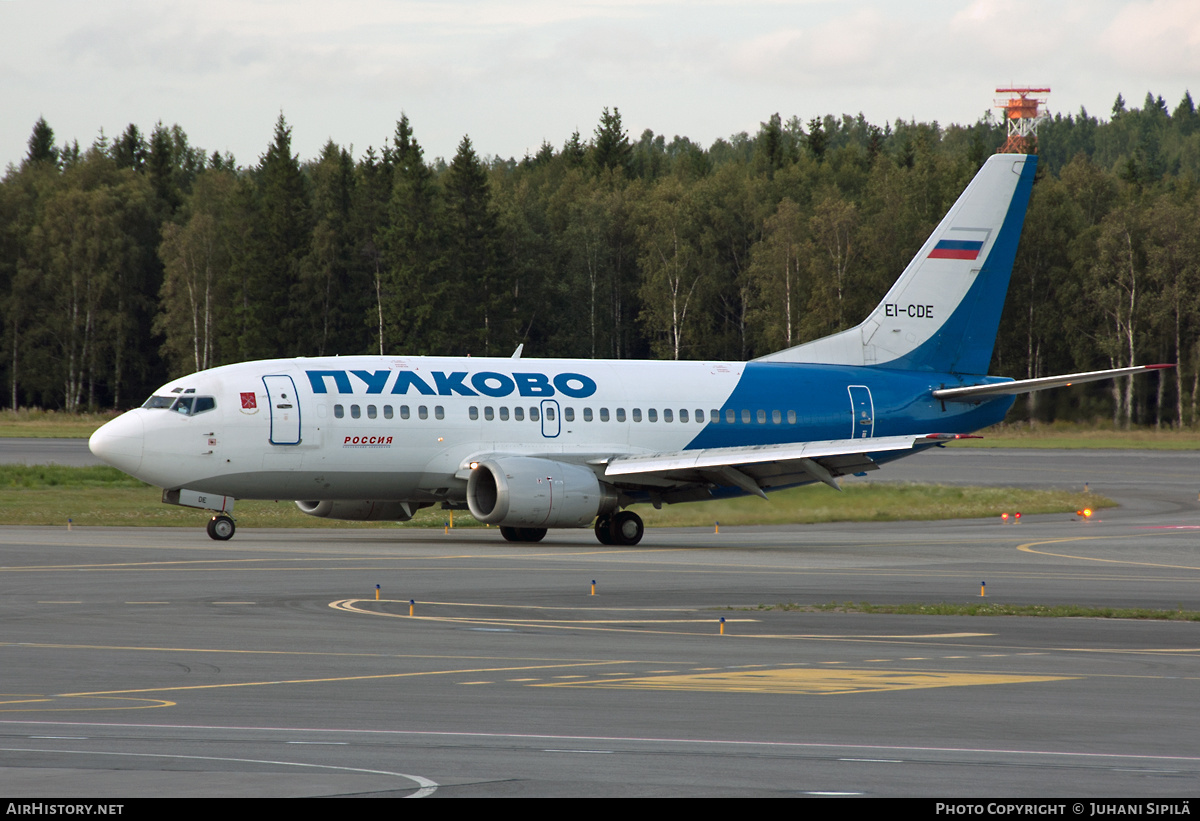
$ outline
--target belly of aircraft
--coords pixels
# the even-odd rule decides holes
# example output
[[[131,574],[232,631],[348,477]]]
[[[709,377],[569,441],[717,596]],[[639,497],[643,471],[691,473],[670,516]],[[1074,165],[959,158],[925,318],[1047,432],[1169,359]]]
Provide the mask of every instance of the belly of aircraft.
[[[240,472],[198,478],[183,485],[189,489],[231,496],[239,499],[340,500],[379,499],[406,500],[422,496],[420,485],[423,473],[419,471],[308,471],[302,470],[264,470]],[[456,484],[452,477],[445,477],[447,489]]]

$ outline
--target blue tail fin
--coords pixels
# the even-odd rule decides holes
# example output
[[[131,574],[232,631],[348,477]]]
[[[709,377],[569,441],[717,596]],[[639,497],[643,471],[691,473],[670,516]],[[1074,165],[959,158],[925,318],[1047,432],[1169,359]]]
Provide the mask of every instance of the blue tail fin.
[[[870,316],[860,326],[760,358],[764,361],[799,362],[881,367],[946,373],[987,374],[1036,168],[1036,156],[1003,154],[990,157]]]

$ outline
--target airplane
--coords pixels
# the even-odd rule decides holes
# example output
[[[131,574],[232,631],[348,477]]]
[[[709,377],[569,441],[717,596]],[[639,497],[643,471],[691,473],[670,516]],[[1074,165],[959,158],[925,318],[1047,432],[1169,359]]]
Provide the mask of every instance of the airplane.
[[[840,489],[839,477],[864,473],[1002,421],[1019,393],[1170,367],[1150,365],[1016,381],[987,374],[1035,172],[1037,156],[998,154],[989,158],[871,314],[857,327],[745,362],[524,359],[520,346],[512,358],[361,356],[278,359],[217,367],[170,381],[144,403],[97,429],[88,447],[101,460],[163,490],[163,502],[213,511],[207,534],[218,541],[234,536],[234,499],[292,499],[305,514],[342,520],[406,521],[425,506],[464,509],[514,542],[539,542],[550,528],[592,528],[602,545],[637,545],[644,535],[644,521],[629,506],[669,504],[751,494],[818,482]]]

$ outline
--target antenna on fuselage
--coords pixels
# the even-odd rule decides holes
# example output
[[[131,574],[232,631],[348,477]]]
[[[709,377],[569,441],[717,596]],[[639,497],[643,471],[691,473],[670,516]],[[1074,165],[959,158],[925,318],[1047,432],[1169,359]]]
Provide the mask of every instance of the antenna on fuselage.
[[[523,348],[523,343],[519,343],[511,357],[513,359],[520,359],[522,354]]]

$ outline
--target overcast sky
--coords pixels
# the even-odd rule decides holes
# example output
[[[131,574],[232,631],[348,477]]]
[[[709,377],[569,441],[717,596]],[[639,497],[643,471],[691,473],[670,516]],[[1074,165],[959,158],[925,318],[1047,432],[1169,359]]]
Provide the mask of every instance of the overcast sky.
[[[368,145],[381,146],[404,111],[428,157],[452,157],[462,135],[469,134],[480,154],[522,157],[547,140],[557,148],[576,130],[589,139],[604,107],[617,107],[633,140],[647,127],[670,138],[679,133],[705,145],[743,130],[753,133],[774,111],[786,118],[861,112],[873,123],[907,120],[971,123],[990,107],[999,84],[1050,86],[1050,111],[1108,115],[1117,92],[1139,108],[1147,91],[1162,95],[1172,110],[1187,89],[1200,94],[1200,0],[921,0],[771,0],[660,2],[656,0],[341,0],[212,0],[197,4],[164,0],[0,0],[0,168],[22,160],[35,119],[44,115],[60,144],[76,138],[85,148],[101,131],[114,138],[132,121],[147,135],[158,120],[181,125],[195,146],[233,153],[240,165],[254,164],[265,151],[280,111],[293,128],[293,150],[304,159],[314,158],[329,138],[361,155]]]

